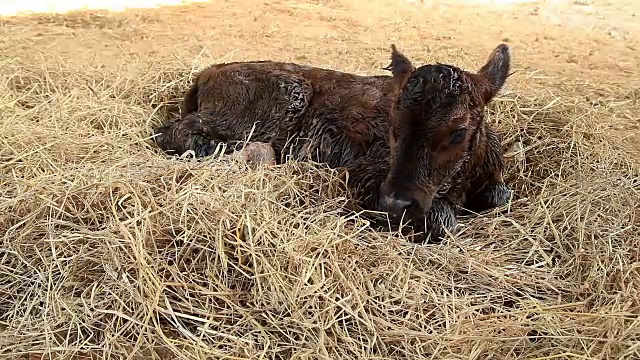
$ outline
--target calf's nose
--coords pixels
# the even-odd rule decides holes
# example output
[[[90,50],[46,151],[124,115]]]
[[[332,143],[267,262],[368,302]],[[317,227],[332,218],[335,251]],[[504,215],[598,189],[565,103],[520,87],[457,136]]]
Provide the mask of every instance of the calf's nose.
[[[391,195],[386,195],[384,198],[385,205],[388,211],[394,213],[401,216],[403,212],[412,208],[415,204],[414,200],[402,198]]]

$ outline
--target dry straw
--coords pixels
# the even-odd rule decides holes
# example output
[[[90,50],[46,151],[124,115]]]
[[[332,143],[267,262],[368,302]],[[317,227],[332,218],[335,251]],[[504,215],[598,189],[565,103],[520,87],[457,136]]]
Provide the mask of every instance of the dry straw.
[[[505,209],[462,220],[463,233],[439,245],[415,246],[394,233],[374,233],[360,217],[341,211],[349,200],[335,172],[316,164],[298,163],[252,169],[232,159],[180,160],[165,157],[149,144],[150,125],[161,121],[167,101],[180,95],[189,82],[190,72],[161,65],[128,64],[118,71],[76,67],[63,61],[35,59],[29,64],[3,58],[0,71],[0,356],[40,358],[105,357],[247,359],[468,358],[606,358],[629,359],[640,356],[640,236],[638,227],[639,179],[637,158],[607,136],[601,121],[637,114],[637,104],[591,103],[568,95],[528,91],[504,94],[491,106],[489,120],[499,127],[506,147],[521,141],[521,151],[509,154],[507,176],[517,195]]]

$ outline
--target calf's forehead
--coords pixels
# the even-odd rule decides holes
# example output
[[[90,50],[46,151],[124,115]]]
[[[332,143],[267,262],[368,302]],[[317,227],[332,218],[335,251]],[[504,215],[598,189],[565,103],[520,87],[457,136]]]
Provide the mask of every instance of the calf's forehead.
[[[443,64],[425,65],[413,71],[402,90],[398,103],[397,109],[403,114],[398,125],[406,125],[411,124],[406,131],[425,131],[430,132],[439,128],[458,125],[468,119],[471,108],[472,98],[473,79],[463,70],[455,66]]]
[[[436,64],[434,65],[426,65],[416,69],[412,77],[417,77],[421,78],[425,85],[430,91],[444,95],[455,96],[465,91],[467,79],[464,71],[456,66],[443,64]]]
[[[399,101],[404,108],[421,107],[429,109],[442,108],[456,109],[467,104],[468,99],[472,85],[471,80],[464,71],[454,66],[446,65],[426,65],[415,70],[409,78],[404,86]]]

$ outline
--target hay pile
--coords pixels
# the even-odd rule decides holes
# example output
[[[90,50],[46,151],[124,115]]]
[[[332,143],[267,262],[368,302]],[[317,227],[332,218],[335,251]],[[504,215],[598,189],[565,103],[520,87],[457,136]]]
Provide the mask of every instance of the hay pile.
[[[0,69],[0,355],[65,358],[75,354],[92,357],[231,358],[317,358],[532,358],[557,357],[630,358],[640,355],[640,288],[639,179],[637,158],[609,140],[600,122],[637,111],[629,102],[616,107],[567,96],[529,92],[506,94],[492,105],[490,120],[498,125],[506,146],[517,140],[525,145],[522,153],[510,155],[507,177],[516,190],[516,198],[503,215],[497,212],[462,220],[465,230],[456,238],[439,245],[417,246],[404,242],[400,235],[373,232],[361,218],[341,215],[347,198],[335,173],[315,164],[292,163],[277,167],[252,169],[231,159],[183,160],[167,159],[149,144],[150,125],[161,121],[165,107],[153,110],[188,86],[189,72],[159,64],[131,63],[117,71],[78,67],[61,61],[35,59],[29,64],[3,58]]]

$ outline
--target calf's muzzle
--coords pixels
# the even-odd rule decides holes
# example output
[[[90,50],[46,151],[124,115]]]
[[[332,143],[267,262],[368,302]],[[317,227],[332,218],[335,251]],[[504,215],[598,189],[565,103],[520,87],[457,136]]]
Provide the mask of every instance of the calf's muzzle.
[[[386,191],[383,191],[382,204],[386,211],[400,217],[404,214],[412,217],[424,215],[431,207],[433,196],[425,194],[421,191],[407,191],[390,190]]]

